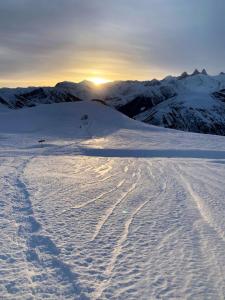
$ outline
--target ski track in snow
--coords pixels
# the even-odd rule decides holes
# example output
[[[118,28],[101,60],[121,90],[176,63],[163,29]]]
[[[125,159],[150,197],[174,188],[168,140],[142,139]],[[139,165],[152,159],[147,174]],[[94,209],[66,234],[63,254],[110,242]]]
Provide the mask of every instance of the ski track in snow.
[[[17,230],[17,235],[16,239],[18,244],[22,242],[24,249],[22,254],[24,263],[26,270],[26,276],[28,281],[29,291],[29,299],[36,299],[37,290],[39,295],[39,300],[42,296],[44,298],[51,293],[56,296],[57,295],[62,298],[69,294],[73,293],[77,295],[81,295],[81,289],[78,282],[76,280],[76,274],[73,274],[69,266],[64,263],[59,257],[60,251],[51,239],[50,237],[44,234],[41,224],[35,219],[29,192],[23,180],[24,171],[27,165],[31,162],[33,157],[24,160],[18,167],[17,165],[17,173],[11,178],[12,182],[9,183],[15,188],[13,197],[11,214],[12,214],[15,220],[15,226]],[[53,274],[53,283],[49,282],[48,286],[38,287],[37,283],[40,282],[41,286],[45,278],[46,274],[51,273]],[[61,284],[65,285],[65,290],[57,291],[53,284]],[[12,294],[13,292],[13,283],[12,285]]]
[[[203,219],[209,226],[213,228],[220,238],[225,242],[225,236],[223,231],[216,225],[212,216],[210,212],[209,208],[207,208],[205,204],[203,199],[194,191],[190,184],[187,180],[183,175],[180,175],[181,178],[186,188],[188,193],[189,193],[193,200],[195,202],[200,214]]]
[[[97,225],[96,228],[95,232],[91,240],[92,241],[94,241],[96,239],[105,223],[107,222],[110,217],[113,213],[117,206],[121,204],[121,202],[133,192],[137,186],[138,182],[138,181],[140,178],[140,173],[136,175],[138,178],[136,182],[132,184],[132,186],[124,193],[122,197],[117,200],[114,205],[107,210],[106,213]],[[117,187],[119,187],[118,185]]]
[[[113,112],[102,114],[100,118],[98,109],[95,126],[105,117],[104,121],[95,131],[109,127],[110,131],[92,139],[75,135],[80,125],[73,124],[73,137],[68,140],[62,137],[50,140],[43,148],[36,145],[37,138],[32,135],[27,136],[7,135],[5,139],[1,139],[0,176],[1,207],[0,218],[1,235],[0,242],[0,300],[56,299],[84,300],[91,299],[135,300],[164,299],[224,299],[225,291],[225,211],[224,198],[225,159],[220,152],[217,159],[217,149],[225,149],[225,138],[194,135],[139,125],[128,119],[121,121],[121,128],[114,129],[114,114],[112,124],[105,126]],[[73,110],[72,121],[77,111]],[[64,135],[69,131],[67,126]]]
[[[93,296],[93,299],[101,299],[102,294],[105,289],[109,286],[110,282],[110,278],[114,269],[115,267],[116,262],[120,254],[122,253],[123,249],[123,245],[126,240],[127,240],[129,233],[130,227],[134,221],[135,216],[151,201],[152,201],[159,196],[162,192],[166,190],[166,184],[165,184],[158,194],[142,203],[132,212],[130,216],[127,220],[124,226],[124,228],[122,234],[116,244],[115,248],[113,249],[112,256],[108,265],[106,269],[105,273],[109,278],[108,280],[102,282],[97,288]],[[125,197],[132,191],[136,188],[141,177],[139,173],[139,177],[138,180],[135,184],[127,193]],[[106,222],[113,211],[115,207],[115,205],[108,216],[105,218],[104,223]],[[153,178],[155,177],[150,173]],[[96,235],[93,237],[96,238]],[[122,201],[124,198],[123,196]],[[98,232],[96,233],[99,233],[99,229]],[[115,204],[118,205],[118,203]]]
[[[30,198],[30,191],[27,186],[25,170],[41,160],[37,157],[31,157],[20,163],[16,162],[16,171],[13,176],[6,177],[15,188],[14,200],[12,204],[12,212],[16,223],[18,244],[23,243],[23,257],[27,289],[30,299],[39,299],[52,295],[60,298],[83,299],[103,299],[107,298],[118,299],[137,299],[139,277],[135,278],[135,272],[127,283],[112,289],[117,273],[121,258],[132,250],[125,245],[130,243],[130,236],[136,225],[135,221],[137,216],[140,218],[146,207],[153,203],[160,205],[160,199],[166,197],[169,188],[168,173],[171,172],[184,189],[185,193],[191,198],[201,218],[224,243],[223,231],[215,222],[203,199],[196,193],[186,178],[183,164],[172,162],[168,163],[164,160],[150,161],[141,160],[127,165],[120,164],[120,172],[114,160],[112,169],[107,167],[107,164],[111,164],[110,160],[96,168],[92,166],[86,172],[93,171],[96,175],[96,184],[109,183],[115,179],[115,186],[82,204],[73,206],[63,210],[56,218],[60,219],[76,210],[85,210],[90,211],[92,205],[99,205],[107,203],[95,225],[92,233],[86,240],[80,251],[80,265],[64,263],[69,259],[64,255],[60,255],[65,246],[53,241],[44,229],[39,220],[35,216]],[[173,287],[167,283],[167,287],[158,285],[158,289],[149,288],[154,281],[151,275],[146,281],[146,292],[140,295],[141,299],[147,299],[147,293],[153,293],[155,298],[172,297]],[[101,268],[98,275],[90,275],[95,274],[94,269],[97,265],[93,264],[94,256],[92,252],[94,245],[105,243],[105,237],[112,235],[114,242],[106,247],[105,258],[103,251],[100,264]],[[163,235],[157,246],[159,253],[166,252],[167,245],[174,236],[174,232],[168,230],[167,234]],[[205,267],[220,263],[216,254],[211,252],[211,259],[205,258]],[[105,180],[105,172],[97,176],[102,169],[114,173]],[[222,297],[223,289],[216,283],[219,292],[218,296]],[[212,252],[208,241],[206,245],[201,241],[203,251],[207,246]],[[82,264],[81,262],[92,256],[91,262]],[[145,263],[140,261],[139,265],[144,273]],[[217,265],[217,271],[222,277],[223,271]],[[82,189],[89,189],[91,185],[83,184]],[[137,199],[137,196],[144,198],[134,203],[132,198]],[[44,279],[49,282],[48,287],[43,284]],[[124,216],[120,221],[119,211]],[[109,228],[113,230],[114,226],[116,231],[110,233]],[[195,220],[196,227],[197,229],[199,220]],[[124,178],[121,180],[120,174],[124,174]],[[214,276],[214,272],[209,272],[210,276]],[[113,198],[116,192],[118,199]],[[201,229],[199,236],[203,235]],[[143,187],[144,191],[139,194]],[[109,199],[113,199],[112,204]],[[134,204],[129,205],[129,201]],[[83,170],[82,166],[78,167]],[[88,286],[85,281],[89,282]],[[153,197],[150,192],[153,192]]]
[[[114,191],[116,190],[124,184],[125,180],[121,180],[116,186],[116,187],[108,191],[101,194],[97,197],[86,202],[82,204],[75,206],[72,207],[67,210],[65,210],[61,213],[63,214],[69,211],[76,209],[84,208],[85,207],[92,203],[93,203],[101,199],[110,194]]]

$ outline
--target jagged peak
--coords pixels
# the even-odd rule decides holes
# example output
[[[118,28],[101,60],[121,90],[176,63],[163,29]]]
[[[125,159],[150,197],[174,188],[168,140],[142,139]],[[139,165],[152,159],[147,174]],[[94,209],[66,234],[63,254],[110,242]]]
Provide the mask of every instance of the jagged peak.
[[[182,73],[178,78],[179,79],[183,79],[188,77],[189,76],[187,72],[186,71]]]
[[[164,77],[162,81],[170,81],[175,79],[177,77],[171,76],[173,75],[169,75],[165,77],[165,79]]]
[[[190,75],[193,76],[201,74],[198,69],[195,69],[193,73]]]
[[[208,74],[205,68],[204,68],[201,73],[201,74],[205,75],[209,75]]]

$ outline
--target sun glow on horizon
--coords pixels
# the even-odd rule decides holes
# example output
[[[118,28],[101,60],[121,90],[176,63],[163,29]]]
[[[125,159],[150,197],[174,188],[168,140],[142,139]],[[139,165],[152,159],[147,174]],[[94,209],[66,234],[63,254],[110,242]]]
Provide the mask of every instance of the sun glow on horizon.
[[[99,85],[110,82],[109,80],[99,77],[92,77],[88,79],[90,81],[96,85]]]

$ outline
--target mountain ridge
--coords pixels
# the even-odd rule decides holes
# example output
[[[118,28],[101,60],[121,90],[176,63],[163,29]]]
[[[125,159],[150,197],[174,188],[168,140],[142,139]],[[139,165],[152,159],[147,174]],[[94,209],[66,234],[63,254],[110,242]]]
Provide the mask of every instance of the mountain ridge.
[[[196,68],[193,73],[189,74],[185,71],[179,76],[168,76],[161,80],[154,79],[149,81],[118,81],[106,83],[100,86],[93,85],[94,83],[87,81],[76,83],[66,81],[58,83],[53,87],[40,87],[18,88],[11,89],[5,88],[0,88],[0,104],[12,109],[16,109],[33,106],[41,104],[46,104],[64,102],[89,101],[94,100],[100,101],[116,109],[126,115],[137,120],[154,125],[186,131],[221,135],[225,135],[225,75],[222,71],[219,75],[213,76],[209,75],[204,68],[201,72]]]

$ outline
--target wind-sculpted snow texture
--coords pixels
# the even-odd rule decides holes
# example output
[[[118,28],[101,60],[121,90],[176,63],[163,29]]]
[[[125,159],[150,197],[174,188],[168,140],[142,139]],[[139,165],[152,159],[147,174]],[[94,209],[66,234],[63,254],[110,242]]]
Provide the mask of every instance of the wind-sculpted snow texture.
[[[78,102],[61,104],[41,105],[37,107],[20,110],[0,110],[0,202],[1,206],[0,221],[1,232],[0,245],[0,299],[132,299],[224,299],[225,291],[225,205],[224,201],[225,189],[224,185],[225,171],[225,137],[186,133],[147,125],[131,120],[112,109],[97,103]],[[39,144],[40,138],[45,139],[45,143]]]

